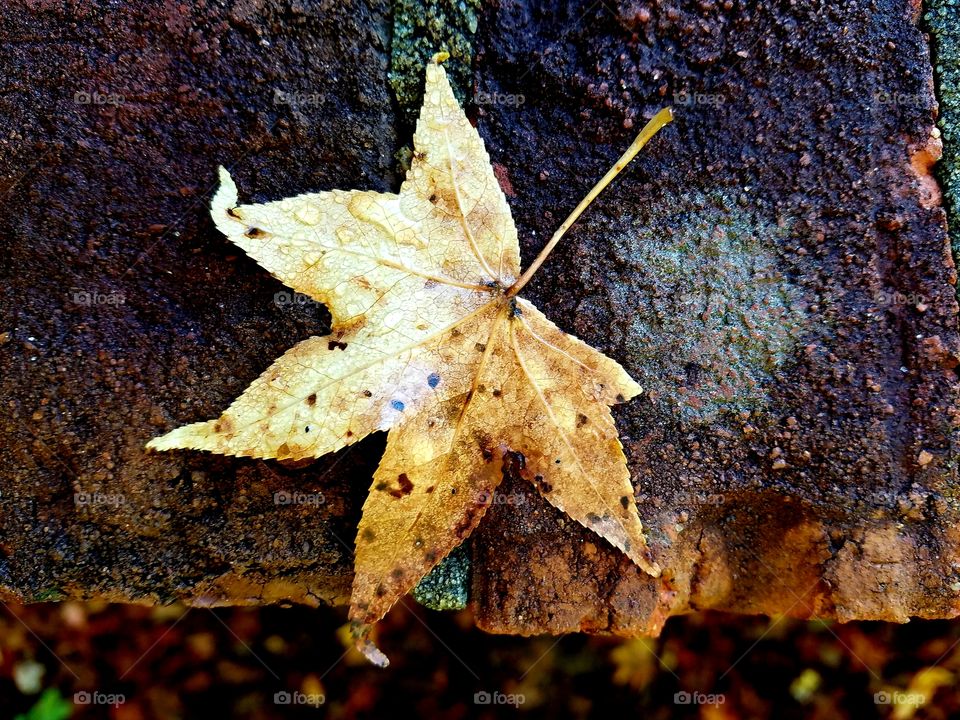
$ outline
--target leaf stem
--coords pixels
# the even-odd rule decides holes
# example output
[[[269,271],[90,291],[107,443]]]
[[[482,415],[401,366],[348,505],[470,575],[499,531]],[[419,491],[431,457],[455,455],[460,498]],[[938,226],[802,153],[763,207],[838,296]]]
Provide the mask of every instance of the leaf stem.
[[[603,189],[607,187],[656,133],[673,119],[672,109],[668,107],[659,111],[644,127],[630,146],[604,176],[586,195],[557,230],[537,257],[522,275],[506,292],[506,297],[513,297],[525,286],[543,263],[563,236]]]

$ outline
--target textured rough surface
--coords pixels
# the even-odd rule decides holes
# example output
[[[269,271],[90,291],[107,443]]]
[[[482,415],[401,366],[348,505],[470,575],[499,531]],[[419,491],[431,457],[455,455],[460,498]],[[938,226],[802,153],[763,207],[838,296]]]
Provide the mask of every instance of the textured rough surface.
[[[669,615],[704,608],[842,618],[951,617],[958,613],[956,277],[932,165],[938,154],[929,50],[913,3],[780,5],[514,2],[484,5],[473,50],[476,90],[505,101],[473,109],[516,221],[525,263],[658,107],[674,102],[678,118],[560,246],[525,293],[563,327],[622,363],[635,377],[660,377],[662,389],[617,411],[640,512],[665,578],[649,581],[627,559],[554,509],[516,477],[499,488],[513,502],[494,505],[474,535],[471,600],[482,628],[502,632],[656,632]],[[189,454],[148,456],[142,443],[177,423],[213,417],[288,347],[329,330],[326,312],[272,280],[216,233],[205,209],[221,163],[257,201],[330,188],[398,189],[392,156],[403,143],[388,81],[391,19],[387,5],[244,2],[231,5],[23,4],[9,14],[0,49],[7,85],[0,99],[5,247],[0,266],[0,424],[3,471],[0,572],[3,595],[31,600],[72,597],[205,603],[344,602],[348,597],[354,535],[363,496],[384,447],[378,436],[306,467]],[[694,275],[679,261],[714,248],[737,253],[743,264],[703,263],[710,273]],[[709,339],[738,336],[732,358]],[[706,237],[691,228],[716,223],[727,234]],[[727,377],[749,378],[721,397]],[[678,333],[677,311],[689,320],[689,336]]]
[[[604,293],[587,293],[577,306],[578,317],[605,314],[618,319],[610,325],[608,343],[626,353],[651,403],[689,422],[725,422],[725,414],[761,409],[779,370],[790,361],[809,324],[816,322],[801,291],[781,267],[777,247],[788,232],[763,216],[745,197],[685,193],[663,195],[612,222],[585,220],[579,234],[587,256],[579,267],[581,282],[602,282]]]
[[[359,4],[238,3],[231,6],[103,3],[23,4],[7,13],[0,59],[9,83],[1,99],[5,148],[0,158],[5,199],[0,384],[3,441],[2,538],[0,578],[5,594],[33,600],[77,596],[166,601],[180,597],[197,602],[342,602],[349,596],[352,543],[361,508],[356,491],[367,484],[383,449],[382,437],[304,468],[194,455],[146,455],[143,442],[182,419],[213,417],[276,357],[299,340],[330,331],[327,311],[275,282],[216,231],[207,210],[218,164],[226,164],[254,200],[290,195],[310,187],[392,189],[395,139],[388,75],[389,8]]]
[[[931,48],[934,61],[934,71],[939,109],[937,126],[940,131],[944,148],[943,158],[935,170],[944,187],[944,204],[949,216],[950,234],[955,261],[960,255],[960,235],[956,229],[960,219],[960,3],[955,0],[932,0],[925,4],[925,23],[932,35]]]
[[[469,544],[465,544],[459,546],[438,564],[411,592],[412,597],[426,607],[436,610],[455,610],[467,607],[469,597],[470,575],[471,565],[470,561]]]
[[[476,566],[499,571],[474,573],[474,595],[482,627],[502,632],[585,629],[623,633],[656,632],[668,615],[706,607],[851,619],[954,616],[958,607],[956,460],[957,324],[953,269],[936,184],[927,172],[939,149],[932,136],[934,104],[928,50],[911,6],[885,2],[868,13],[854,3],[824,9],[686,5],[662,7],[633,3],[570,12],[503,4],[481,22],[477,52],[479,89],[526,97],[525,105],[484,112],[481,121],[494,160],[508,166],[524,256],[534,251],[564,208],[570,207],[639,122],[666,99],[677,102],[677,121],[632,174],[598,202],[591,222],[553,257],[552,276],[535,281],[530,293],[559,311],[579,335],[620,360],[635,377],[657,376],[668,389],[620,409],[643,522],[672,577],[650,581],[548,508],[497,507],[475,536]],[[727,253],[697,274],[686,255],[726,246]],[[760,392],[737,408],[748,383],[717,387],[727,377],[751,378]],[[723,222],[701,199],[724,197]],[[710,344],[719,332],[742,339],[722,348]],[[707,239],[697,225],[714,225],[721,239]],[[915,97],[913,103],[889,103],[888,93]],[[728,404],[705,425],[704,410]],[[688,276],[674,273],[678,255]],[[621,313],[621,301],[638,311]]]
[[[472,40],[477,28],[479,0],[436,0],[426,3],[415,0],[392,0],[393,33],[391,37],[390,82],[403,119],[412,126],[418,116],[423,92],[423,68],[435,52],[447,52],[450,56],[446,66],[455,95],[461,104],[470,99],[472,84]]]

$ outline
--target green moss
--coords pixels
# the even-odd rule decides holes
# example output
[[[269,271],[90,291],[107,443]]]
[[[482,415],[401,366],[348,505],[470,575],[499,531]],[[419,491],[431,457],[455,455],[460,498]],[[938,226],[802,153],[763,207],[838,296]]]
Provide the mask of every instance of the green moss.
[[[692,193],[661,200],[642,217],[618,219],[617,225],[627,231],[598,230],[594,235],[610,245],[616,260],[630,269],[626,273],[602,254],[601,272],[618,272],[602,282],[608,292],[608,311],[616,324],[610,334],[610,342],[626,353],[627,367],[655,403],[667,406],[686,421],[711,421],[721,412],[751,410],[763,404],[777,368],[789,359],[807,318],[799,292],[780,270],[776,243],[789,232],[762,219],[749,205],[717,194],[709,196]]]
[[[409,170],[413,157],[413,153],[412,146],[406,145],[400,148],[394,155],[394,159],[396,162],[401,174],[405,175]]]
[[[461,545],[455,549],[421,581],[412,592],[414,599],[423,606],[436,610],[457,610],[465,608],[468,600],[470,572],[470,556],[466,545]]]
[[[472,81],[472,44],[477,25],[477,14],[480,8],[480,0],[433,0],[429,2],[414,0],[393,0],[393,34],[391,44],[391,65],[389,77],[392,88],[405,119],[412,124],[416,119],[421,103],[424,78],[424,66],[436,52],[445,51],[451,56],[444,65],[458,100],[462,105],[468,96]]]
[[[32,602],[52,602],[64,600],[67,596],[58,588],[47,588],[42,590],[41,590],[36,594],[32,600]]]
[[[59,689],[51,688],[44,691],[35,703],[26,714],[17,714],[13,720],[65,720],[71,717],[74,707],[72,703],[61,696]]]
[[[938,123],[944,147],[942,160],[937,164],[937,173],[944,190],[944,202],[948,217],[951,243],[955,260],[960,259],[960,0],[929,0],[924,4],[927,9],[925,20],[933,36],[934,72],[937,96],[940,106]]]

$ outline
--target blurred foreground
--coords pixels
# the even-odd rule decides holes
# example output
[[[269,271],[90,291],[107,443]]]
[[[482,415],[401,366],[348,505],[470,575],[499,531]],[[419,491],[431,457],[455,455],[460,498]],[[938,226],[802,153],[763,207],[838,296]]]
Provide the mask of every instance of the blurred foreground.
[[[960,623],[944,621],[916,622],[901,626],[882,623],[833,624],[709,614],[671,619],[661,638],[629,640],[582,636],[526,638],[487,635],[473,628],[471,613],[442,614],[426,611],[406,599],[383,623],[378,640],[393,662],[386,671],[371,667],[348,645],[344,612],[323,608],[160,608],[72,603],[0,607],[0,711],[4,717],[50,720],[61,718],[171,719],[215,716],[227,718],[385,717],[401,705],[429,718],[502,717],[608,717],[614,713],[647,718],[948,718],[960,715],[956,678],[960,670]]]

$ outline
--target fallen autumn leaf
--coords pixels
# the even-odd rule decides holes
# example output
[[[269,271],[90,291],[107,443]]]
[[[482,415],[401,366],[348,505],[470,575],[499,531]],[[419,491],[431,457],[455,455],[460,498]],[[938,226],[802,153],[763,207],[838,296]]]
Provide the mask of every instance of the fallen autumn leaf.
[[[196,449],[230,455],[284,459],[314,458],[333,452],[379,430],[388,430],[387,446],[363,509],[357,537],[350,613],[359,646],[372,661],[385,666],[388,660],[367,637],[371,626],[476,528],[503,476],[504,465],[531,481],[545,499],[623,551],[635,564],[654,576],[661,571],[647,548],[623,451],[609,407],[638,395],[641,389],[616,362],[556,327],[533,304],[516,296],[583,210],[672,116],[668,108],[655,115],[617,163],[576,208],[522,276],[515,224],[482,142],[454,98],[438,54],[427,67],[424,102],[414,137],[415,156],[399,194],[333,190],[257,205],[237,205],[237,188],[225,168],[210,210],[219,230],[285,284],[327,305],[333,318],[332,335],[304,340],[276,361],[218,419],[184,426],[147,443],[151,450]]]

